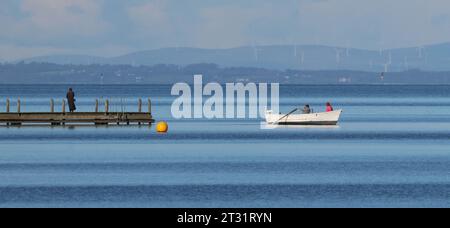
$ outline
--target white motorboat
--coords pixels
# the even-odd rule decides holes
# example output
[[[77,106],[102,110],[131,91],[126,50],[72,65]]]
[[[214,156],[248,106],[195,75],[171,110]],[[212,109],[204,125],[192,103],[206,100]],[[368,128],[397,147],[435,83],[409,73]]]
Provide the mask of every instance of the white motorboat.
[[[337,125],[341,114],[343,110],[339,110],[328,112],[315,113],[305,114],[275,114],[269,109],[266,113],[266,121],[268,124],[287,125]]]

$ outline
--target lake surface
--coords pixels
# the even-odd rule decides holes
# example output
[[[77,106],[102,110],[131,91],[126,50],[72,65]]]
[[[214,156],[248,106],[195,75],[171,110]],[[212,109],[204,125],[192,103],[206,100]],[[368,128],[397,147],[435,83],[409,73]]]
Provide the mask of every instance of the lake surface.
[[[73,86],[77,96],[78,111],[93,111],[96,98],[111,100],[111,111],[137,111],[137,99],[151,97],[155,119],[169,121],[169,134],[156,134],[153,126],[82,126],[50,127],[46,126],[0,127],[0,207],[450,207],[450,86],[408,86],[402,85],[352,86],[280,86],[281,112],[287,112],[308,102],[316,112],[324,109],[324,102],[331,101],[335,107],[345,109],[338,127],[281,127],[269,130],[259,119],[213,120],[200,119],[190,120],[176,120],[171,117],[170,107],[175,97],[170,96],[170,86],[153,85],[141,86],[79,86]],[[49,99],[55,99],[58,109],[68,87],[64,85],[50,86],[0,85],[0,112],[5,111],[5,100],[10,97],[12,104],[11,110],[15,110],[15,100],[20,97],[23,111],[49,111]]]

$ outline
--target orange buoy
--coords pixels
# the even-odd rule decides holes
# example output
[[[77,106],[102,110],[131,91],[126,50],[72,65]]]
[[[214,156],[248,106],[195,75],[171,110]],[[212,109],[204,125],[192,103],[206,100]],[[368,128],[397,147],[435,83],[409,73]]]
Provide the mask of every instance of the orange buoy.
[[[168,124],[165,122],[158,122],[156,126],[156,131],[159,133],[167,133],[168,131]]]

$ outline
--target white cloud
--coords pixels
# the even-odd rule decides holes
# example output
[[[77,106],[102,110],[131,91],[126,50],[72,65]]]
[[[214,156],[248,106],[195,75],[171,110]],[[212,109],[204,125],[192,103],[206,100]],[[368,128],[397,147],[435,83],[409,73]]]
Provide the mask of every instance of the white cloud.
[[[128,9],[128,14],[135,28],[134,32],[131,36],[139,37],[158,42],[162,46],[168,46],[181,45],[194,47],[213,48],[226,48],[233,47],[255,43],[261,44],[280,43],[280,36],[284,40],[284,33],[279,33],[278,27],[284,23],[290,23],[291,18],[288,17],[281,12],[287,7],[274,2],[267,2],[255,5],[248,5],[244,7],[238,2],[219,4],[197,4],[190,5],[188,9],[184,9],[173,1],[166,1],[156,0],[142,4],[133,6]]]
[[[450,30],[444,28],[443,24],[433,23],[432,18],[441,15],[441,18],[445,18],[450,9],[450,2],[445,0],[379,0],[375,1],[367,0],[326,0],[322,1],[310,1],[302,2],[299,6],[299,29],[303,29],[311,35],[305,37],[304,41],[319,43],[326,43],[332,45],[344,45],[348,42],[357,47],[372,48],[387,48],[413,46],[422,44],[444,42],[450,41]],[[445,22],[444,25],[449,26],[449,22]]]
[[[169,17],[166,12],[167,8],[166,2],[162,0],[157,0],[155,1],[151,1],[144,4],[140,5],[133,6],[128,9],[128,14],[131,20],[136,24],[147,29],[157,28],[159,29],[171,24],[169,24]]]
[[[194,46],[201,47],[210,47],[223,48],[237,46],[250,42],[245,33],[246,29],[249,29],[249,25],[254,20],[255,16],[252,12],[232,6],[223,6],[221,7],[212,7],[201,9],[199,13],[201,23],[192,26],[192,31],[189,38],[189,42]]]
[[[32,0],[23,0],[22,10],[30,15],[28,22],[33,25],[36,29],[47,32],[63,32],[76,31],[77,34],[82,35],[92,35],[100,32],[104,29],[105,23],[101,21],[98,17],[101,9],[99,5],[100,1],[90,0],[38,0],[40,1]]]
[[[108,25],[105,21],[101,20],[99,16],[101,12],[101,5],[102,1],[96,0],[22,0],[20,7],[22,17],[13,17],[10,15],[1,15],[3,31],[0,37],[10,39],[18,40],[19,42],[32,44],[35,43],[43,43],[47,44],[58,43],[62,39],[91,38],[102,34],[108,29]]]
[[[167,1],[161,0],[153,0],[143,4],[132,6],[127,9],[127,14],[131,22],[132,22],[133,32],[132,34],[128,34],[132,39],[136,39],[142,42],[148,41],[149,42],[157,42],[161,45],[170,45],[170,41],[175,33],[175,25],[171,19],[170,14],[169,7]]]
[[[0,57],[8,55],[45,54],[52,51],[59,52],[63,50],[74,52],[81,50],[91,53],[95,51],[108,51],[98,47],[122,47],[121,50],[147,49],[172,46],[187,46],[213,48],[223,48],[254,44],[318,44],[348,46],[372,49],[413,46],[450,41],[450,1],[446,0],[269,0],[217,0],[213,1],[195,0],[184,1],[176,0],[146,0],[134,1],[112,0],[0,0],[0,44],[7,53],[0,53]],[[17,9],[8,10],[11,5],[18,5]],[[15,54],[14,47],[18,50]]]

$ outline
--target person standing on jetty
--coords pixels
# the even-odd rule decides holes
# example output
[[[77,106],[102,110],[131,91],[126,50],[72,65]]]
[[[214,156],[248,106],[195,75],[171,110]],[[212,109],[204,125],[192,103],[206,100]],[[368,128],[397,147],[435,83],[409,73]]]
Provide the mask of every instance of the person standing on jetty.
[[[75,97],[75,93],[74,93],[72,88],[69,88],[69,92],[68,90],[66,97],[68,101],[68,104],[70,112],[74,112],[76,109],[75,100],[76,102]]]

